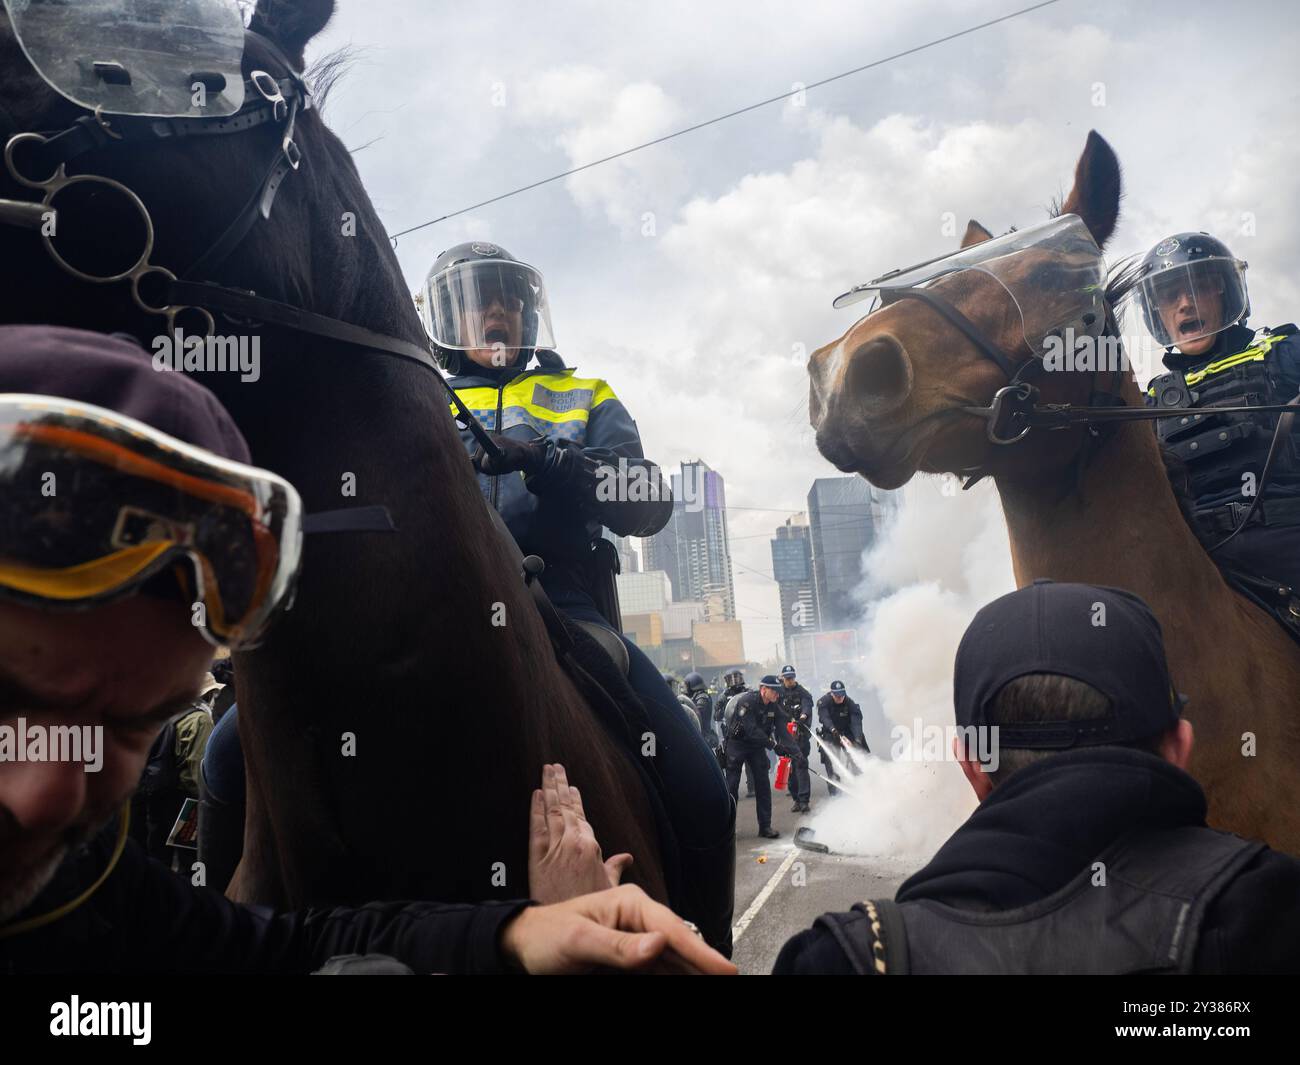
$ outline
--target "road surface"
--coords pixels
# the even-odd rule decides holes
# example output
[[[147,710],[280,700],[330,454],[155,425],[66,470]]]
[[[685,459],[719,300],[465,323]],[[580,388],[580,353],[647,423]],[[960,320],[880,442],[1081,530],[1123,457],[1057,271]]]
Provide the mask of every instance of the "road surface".
[[[794,846],[794,832],[814,817],[819,803],[828,802],[823,783],[813,780],[813,814],[791,814],[791,801],[785,792],[773,791],[773,827],[783,834],[775,841],[759,838],[753,799],[745,798],[743,782],[737,820],[736,904],[733,931],[735,942],[733,960],[744,974],[769,974],[783,943],[797,932],[809,927],[822,912],[849,909],[853,903],[869,898],[892,897],[898,886],[920,865],[920,861],[881,857],[840,856],[809,851]]]

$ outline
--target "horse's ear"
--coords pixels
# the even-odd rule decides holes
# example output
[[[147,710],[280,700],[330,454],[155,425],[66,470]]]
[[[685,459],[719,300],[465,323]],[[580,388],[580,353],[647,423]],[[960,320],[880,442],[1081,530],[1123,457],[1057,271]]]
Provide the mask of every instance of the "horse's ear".
[[[960,245],[961,249],[992,239],[992,234],[976,220],[971,218]]]
[[[1116,228],[1121,194],[1120,168],[1116,154],[1107,142],[1095,130],[1090,132],[1083,152],[1076,167],[1074,187],[1062,206],[1061,213],[1077,214],[1087,226],[1099,247],[1104,247]]]
[[[303,66],[305,48],[308,42],[326,26],[335,11],[335,0],[259,0],[248,28],[268,38],[278,45],[299,71]]]

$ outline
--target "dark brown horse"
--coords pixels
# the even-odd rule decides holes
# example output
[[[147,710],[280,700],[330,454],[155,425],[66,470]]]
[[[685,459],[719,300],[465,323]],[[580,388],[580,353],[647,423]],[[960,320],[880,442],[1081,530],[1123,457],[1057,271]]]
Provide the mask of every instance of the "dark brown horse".
[[[1300,853],[1300,770],[1295,759],[1300,739],[1300,652],[1276,622],[1229,587],[1184,518],[1149,423],[1132,421],[1105,431],[1095,442],[1084,429],[1033,432],[1022,442],[1007,447],[990,444],[984,423],[963,408],[987,406],[995,391],[1008,383],[1002,369],[946,319],[915,300],[903,300],[867,316],[810,358],[810,414],[820,451],[841,469],[860,473],[881,487],[899,487],[919,471],[956,473],[982,467],[995,478],[1007,519],[1016,578],[1021,587],[1040,577],[1117,586],[1138,594],[1152,607],[1163,627],[1171,668],[1179,688],[1191,697],[1186,713],[1197,731],[1191,770],[1206,790],[1212,824]],[[1078,215],[1103,247],[1117,223],[1120,194],[1119,162],[1107,143],[1094,132],[1088,139],[1062,212]],[[955,274],[935,284],[1015,364],[1025,347],[1010,302],[991,279]],[[1109,386],[1130,407],[1142,407],[1142,397],[1130,371],[1111,384],[1090,371],[1042,374],[1042,402],[1088,405],[1092,388]],[[1053,264],[1049,257],[1025,256],[1019,288],[1048,297]],[[990,238],[988,232],[972,221],[962,247]]]
[[[372,504],[387,505],[399,531],[308,537],[298,600],[262,648],[237,658],[240,731],[249,770],[245,856],[229,892],[238,899],[291,906],[398,896],[465,900],[527,896],[526,841],[529,796],[544,762],[564,762],[607,852],[630,851],[636,858],[631,877],[661,900],[667,892],[650,800],[634,764],[602,727],[558,662],[514,560],[494,531],[441,390],[428,368],[285,331],[226,324],[222,332],[252,332],[261,340],[261,376],[255,383],[217,372],[202,376],[237,418],[257,461],[295,483],[309,512]],[[347,151],[312,109],[298,115],[295,136],[303,161],[280,188],[271,218],[254,226],[212,279],[415,343],[427,344],[391,247]],[[81,156],[70,170],[114,177],[140,195],[158,231],[155,261],[179,273],[209,247],[243,205],[279,145],[280,130],[270,123],[240,134],[108,147]],[[0,319],[126,331],[146,342],[163,331],[159,319],[137,311],[122,284],[86,285],[57,270],[33,235],[0,226]],[[249,27],[243,69],[286,74],[278,51],[301,68],[304,49],[333,14],[333,0],[261,0]],[[28,66],[6,22],[0,25],[0,113],[13,130],[62,130],[84,113],[52,92]],[[90,200],[68,214],[74,242],[102,242],[105,256],[131,237],[131,224]],[[0,197],[33,198],[5,176]]]

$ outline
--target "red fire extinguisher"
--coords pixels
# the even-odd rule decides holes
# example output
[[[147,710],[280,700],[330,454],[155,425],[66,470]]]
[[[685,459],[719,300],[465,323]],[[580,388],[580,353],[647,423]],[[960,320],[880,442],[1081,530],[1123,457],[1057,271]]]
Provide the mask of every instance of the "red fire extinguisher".
[[[791,759],[787,756],[781,756],[779,759],[775,777],[775,788],[779,790],[785,790],[788,782],[791,762]]]

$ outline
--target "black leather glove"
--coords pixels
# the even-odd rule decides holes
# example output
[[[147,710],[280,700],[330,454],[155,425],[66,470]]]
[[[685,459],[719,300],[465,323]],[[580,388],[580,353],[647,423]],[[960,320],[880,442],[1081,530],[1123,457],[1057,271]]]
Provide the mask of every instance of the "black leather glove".
[[[472,463],[480,474],[495,476],[513,472],[521,472],[530,477],[544,471],[548,459],[549,441],[542,439],[534,441],[522,441],[497,433],[488,433],[489,437],[501,452],[499,456],[492,456],[480,445],[472,456]]]

